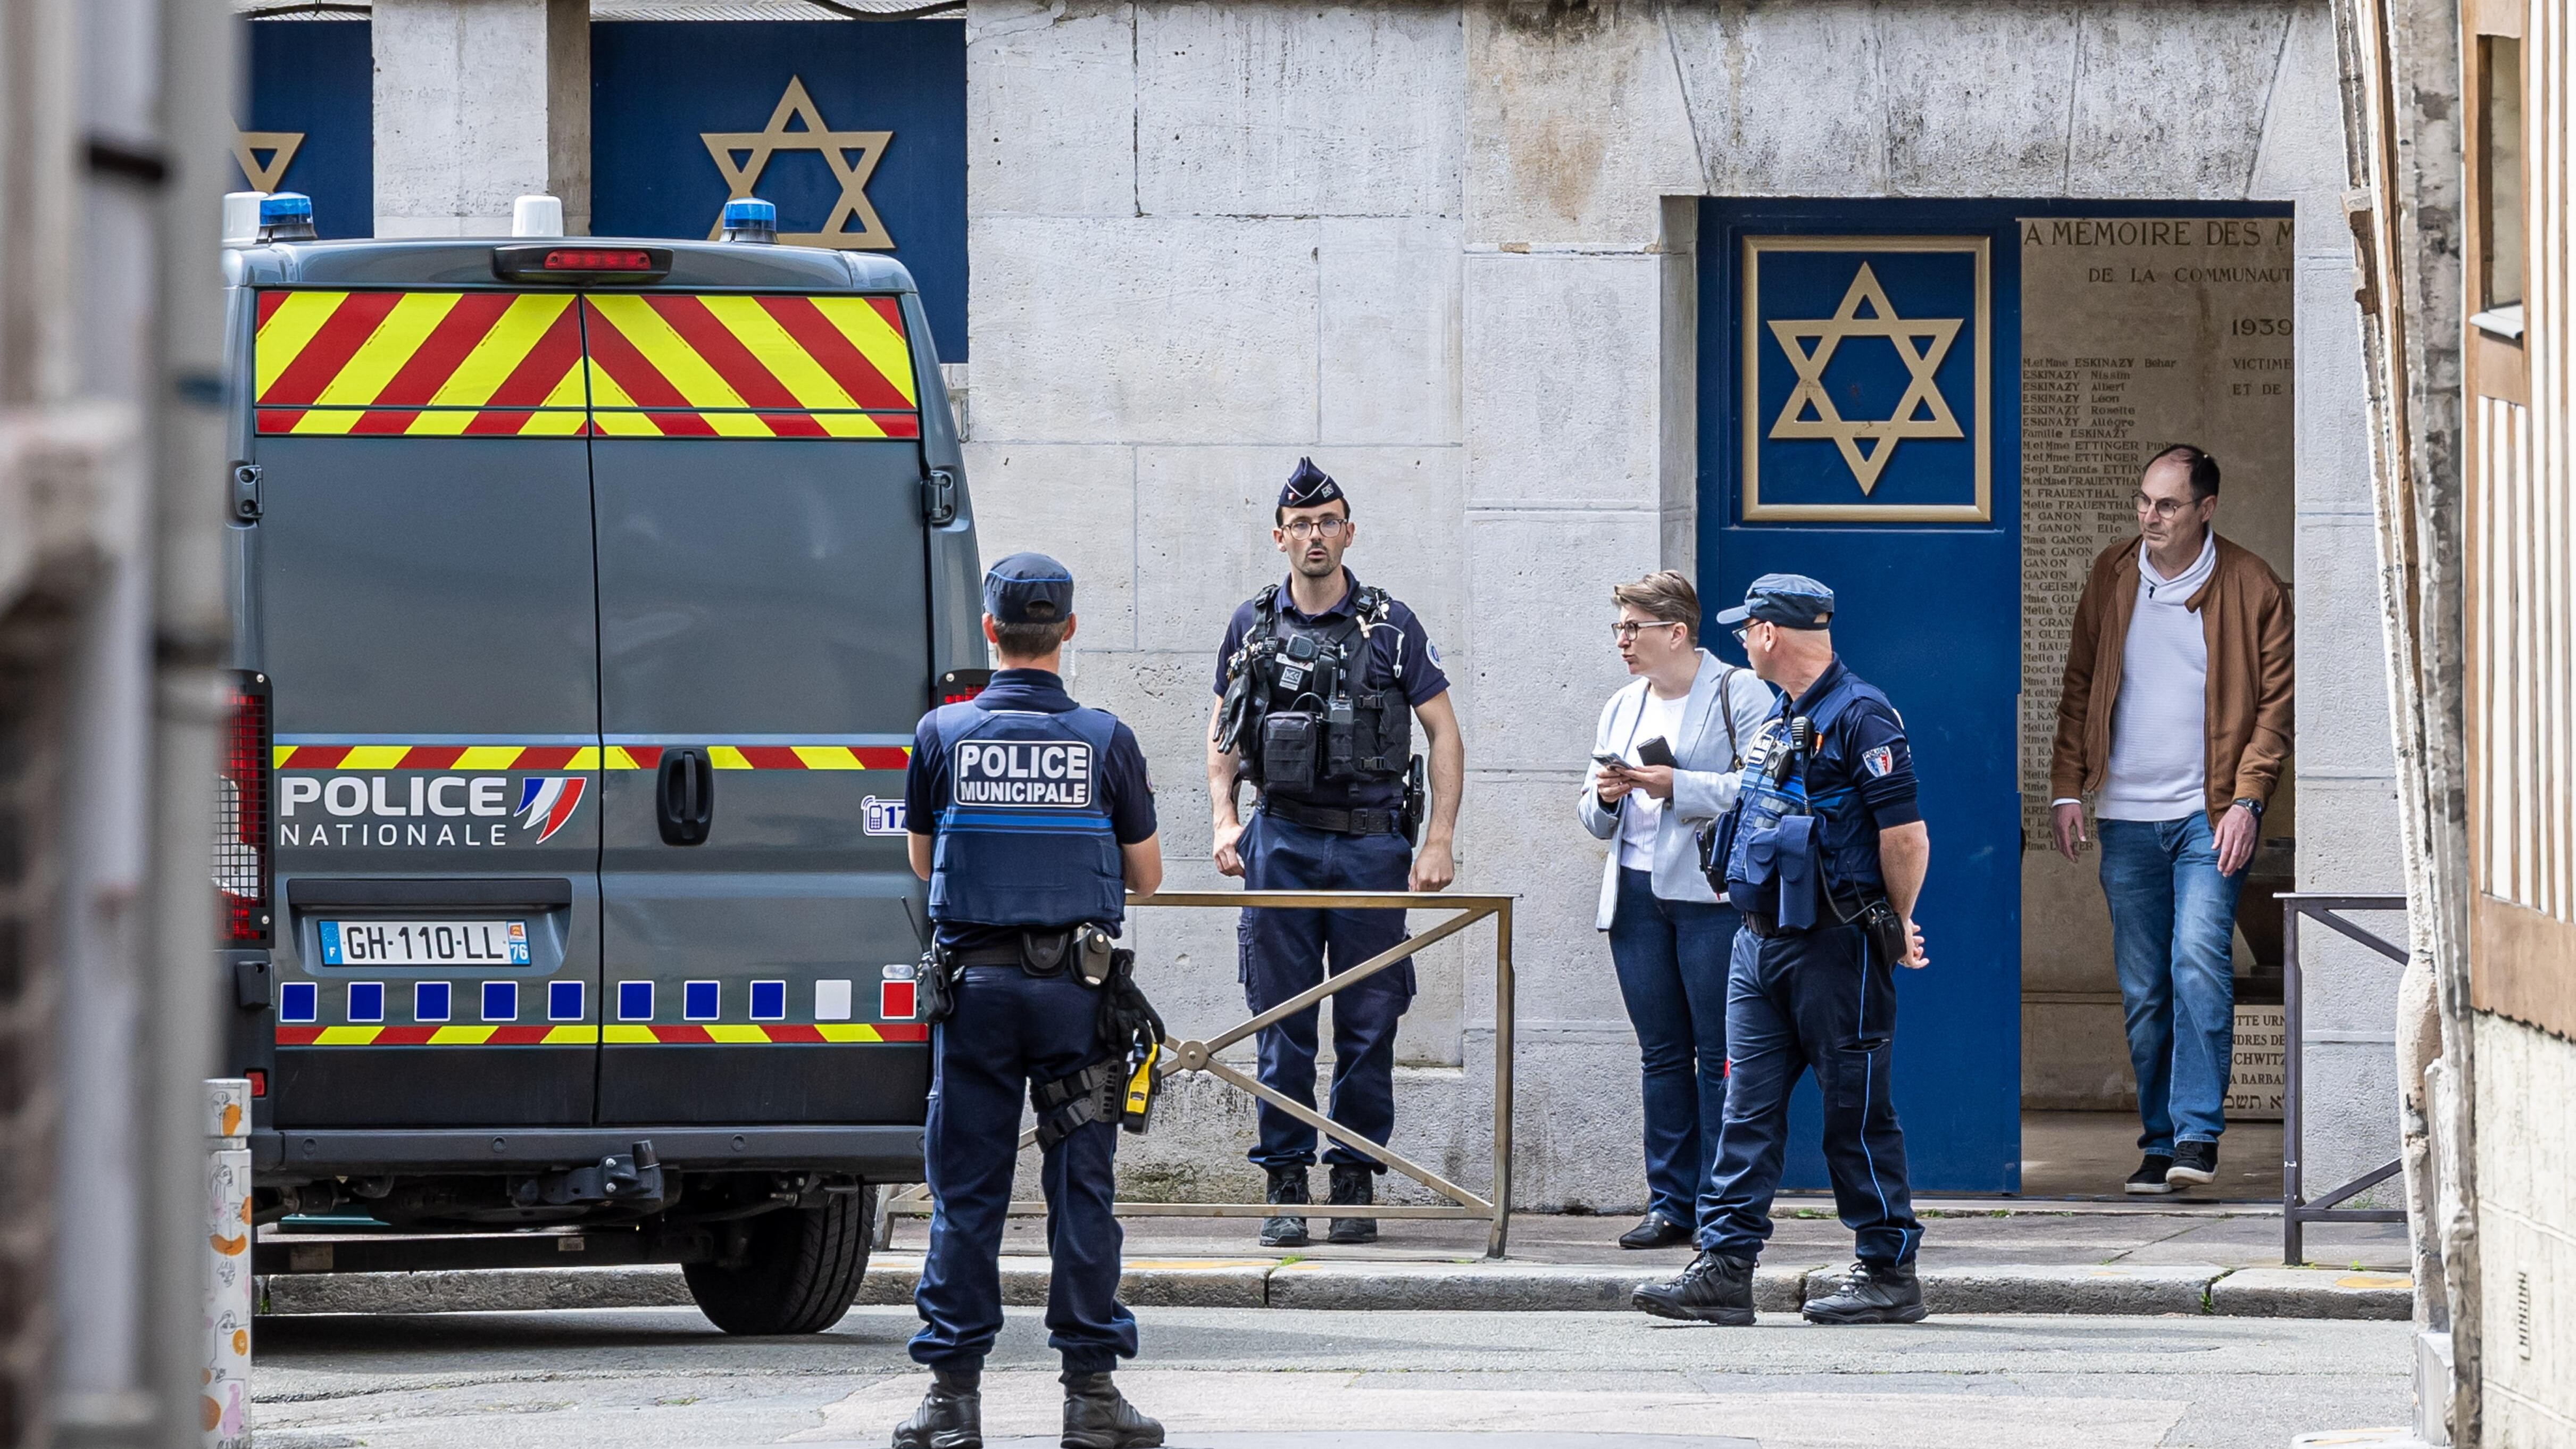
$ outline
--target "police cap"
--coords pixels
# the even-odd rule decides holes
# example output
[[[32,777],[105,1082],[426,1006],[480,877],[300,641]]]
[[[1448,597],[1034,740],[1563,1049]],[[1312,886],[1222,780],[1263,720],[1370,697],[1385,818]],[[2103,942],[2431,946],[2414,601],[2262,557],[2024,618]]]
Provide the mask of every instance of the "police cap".
[[[1059,623],[1072,614],[1073,580],[1067,567],[1051,557],[1037,552],[1018,552],[1000,560],[988,571],[983,584],[983,608],[998,624]]]
[[[1825,628],[1835,606],[1833,592],[1824,584],[1803,575],[1772,573],[1757,578],[1749,587],[1744,605],[1718,613],[1715,622],[1722,627],[1733,629],[1755,619],[1788,628],[1810,630]]]
[[[1298,466],[1281,490],[1277,505],[1279,509],[1315,507],[1338,500],[1346,501],[1335,480],[1314,465],[1311,458],[1301,457]]]

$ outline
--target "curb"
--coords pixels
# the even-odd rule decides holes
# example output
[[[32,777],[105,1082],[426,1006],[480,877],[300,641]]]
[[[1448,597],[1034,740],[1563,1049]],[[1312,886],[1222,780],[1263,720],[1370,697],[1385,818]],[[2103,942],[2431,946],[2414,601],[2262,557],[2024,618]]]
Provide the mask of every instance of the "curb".
[[[2413,1280],[2406,1275],[2317,1269],[2261,1268],[2232,1272],[2211,1285],[2208,1311],[2223,1316],[2402,1321],[2413,1317]]]
[[[1345,1260],[1141,1259],[1126,1263],[1119,1296],[1132,1306],[1382,1311],[1625,1312],[1631,1289],[1663,1274],[1601,1265]],[[1943,1315],[2162,1315],[2404,1320],[2412,1315],[2411,1280],[2398,1275],[2276,1268],[2227,1269],[2211,1264],[2158,1266],[2110,1265],[1941,1266],[1920,1272],[1928,1309]],[[641,1266],[376,1273],[270,1275],[257,1281],[263,1314],[517,1312],[575,1308],[690,1307],[693,1302],[677,1266]],[[1840,1270],[1781,1265],[1757,1272],[1757,1309],[1772,1313],[1794,1313],[1805,1299],[1829,1291]],[[921,1270],[920,1254],[876,1253],[856,1302],[864,1306],[908,1306]],[[1048,1259],[1014,1255],[1001,1260],[1002,1301],[1012,1307],[1044,1306],[1052,1268]]]

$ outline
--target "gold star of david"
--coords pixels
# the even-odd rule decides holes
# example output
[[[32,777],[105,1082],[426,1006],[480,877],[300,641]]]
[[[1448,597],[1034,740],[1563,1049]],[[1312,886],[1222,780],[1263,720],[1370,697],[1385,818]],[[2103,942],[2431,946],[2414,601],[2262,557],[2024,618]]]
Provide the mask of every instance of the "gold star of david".
[[[842,187],[838,201],[818,232],[778,234],[780,243],[846,249],[891,250],[896,244],[866,196],[865,188],[893,135],[891,131],[830,131],[799,77],[792,77],[765,128],[759,132],[701,132],[701,138],[723,175],[731,198],[750,197],[771,156],[780,151],[812,150],[821,153]],[[708,234],[711,241],[721,237],[721,218]],[[855,220],[857,230],[846,229]]]
[[[307,134],[273,131],[237,131],[233,147],[234,157],[254,190],[268,192],[278,190],[286,172]],[[271,160],[263,167],[256,159],[256,152],[269,151]]]
[[[1840,452],[1867,497],[1903,438],[1957,439],[1966,436],[1935,382],[1935,374],[1965,319],[1901,319],[1869,265],[1863,262],[1832,318],[1767,323],[1795,367],[1798,379],[1768,436],[1774,439],[1831,439]],[[1889,418],[1876,421],[1847,421],[1840,415],[1823,382],[1824,369],[1845,337],[1886,337],[1908,369],[1910,382]]]

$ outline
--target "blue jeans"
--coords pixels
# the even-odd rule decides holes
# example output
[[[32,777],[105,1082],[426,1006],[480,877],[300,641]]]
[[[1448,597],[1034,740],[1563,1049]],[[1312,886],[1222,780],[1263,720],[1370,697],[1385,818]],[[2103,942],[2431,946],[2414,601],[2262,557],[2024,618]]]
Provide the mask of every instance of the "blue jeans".
[[[2224,1131],[2223,1109],[2231,1075],[2234,1014],[2231,941],[2242,875],[2220,875],[2213,832],[2204,812],[2180,819],[2159,822],[2098,820],[2101,877],[2112,920],[2115,965],[2123,999],[2127,1040],[2136,1078],[2143,1152],[2168,1156],[2178,1142],[2216,1142]]]
[[[1623,1000],[1639,1042],[1642,1068],[1643,1136],[1650,1210],[1673,1224],[1691,1227],[1717,1151],[1726,1095],[1726,999],[1730,951],[1740,920],[1734,908],[1722,904],[1657,899],[1648,870],[1619,870],[1615,913],[1609,933],[1612,958]]]

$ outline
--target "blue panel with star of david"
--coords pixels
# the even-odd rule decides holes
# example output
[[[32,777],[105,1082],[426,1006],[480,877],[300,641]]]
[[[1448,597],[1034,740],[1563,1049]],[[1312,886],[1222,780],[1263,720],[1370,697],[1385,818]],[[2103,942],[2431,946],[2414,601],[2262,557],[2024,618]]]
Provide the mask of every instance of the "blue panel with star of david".
[[[373,232],[373,62],[369,21],[335,20],[245,21],[250,78],[247,114],[241,118],[242,130],[297,136],[276,189],[300,192],[312,198],[317,235],[326,240],[370,237]],[[253,184],[236,162],[231,169],[230,189],[249,189]],[[273,164],[274,153],[264,148],[253,155],[262,164]]]
[[[854,144],[842,145],[844,163],[865,173],[861,193],[894,247],[875,251],[898,259],[914,277],[943,362],[966,361],[966,63],[962,20],[869,23],[844,21],[600,22],[592,25],[592,232],[604,236],[707,238],[730,191],[705,137],[735,140],[765,132],[798,82],[828,134],[891,132],[870,170]],[[801,114],[788,118],[765,159],[739,146],[731,154],[752,178],[752,193],[777,205],[781,234],[822,232],[844,199],[845,188]],[[863,216],[845,216],[833,231],[865,233]]]
[[[1758,362],[1756,404],[1744,422],[1754,438],[1760,506],[1971,507],[1977,503],[1977,458],[1993,446],[1990,421],[1981,421],[1976,405],[1979,259],[1972,250],[1809,251],[1763,249],[1759,254],[1752,339]]]

